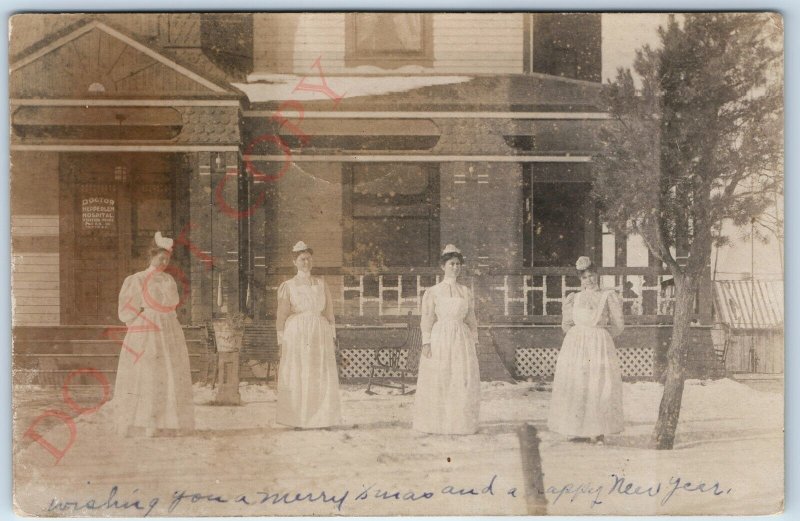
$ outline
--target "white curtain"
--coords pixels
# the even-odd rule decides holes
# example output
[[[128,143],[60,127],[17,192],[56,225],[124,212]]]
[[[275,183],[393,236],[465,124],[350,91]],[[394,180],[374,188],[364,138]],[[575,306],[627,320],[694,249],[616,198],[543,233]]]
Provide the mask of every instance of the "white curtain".
[[[376,52],[390,52],[394,51],[407,52],[413,52],[422,50],[422,13],[365,13],[357,15],[356,22],[357,47],[359,51]]]

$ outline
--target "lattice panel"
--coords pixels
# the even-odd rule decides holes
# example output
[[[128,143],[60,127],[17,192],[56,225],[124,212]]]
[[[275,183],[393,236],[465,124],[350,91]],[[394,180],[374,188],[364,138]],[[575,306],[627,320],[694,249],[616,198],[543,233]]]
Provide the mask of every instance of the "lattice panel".
[[[351,378],[366,378],[370,377],[371,367],[374,361],[374,351],[371,349],[344,349],[340,351],[339,368],[339,372],[340,378],[346,379]],[[375,377],[399,377],[401,373],[394,371],[386,371],[378,368],[375,373]],[[380,363],[387,363],[389,359],[390,349],[384,349],[379,351],[378,356]],[[400,365],[404,364],[407,356],[407,349],[402,349],[400,355]]]
[[[517,377],[553,377],[559,349],[551,348],[520,348],[516,350],[515,363]],[[645,347],[618,349],[618,354],[622,372],[624,377],[651,377],[653,373],[653,349]]]
[[[552,348],[521,348],[516,350],[515,363],[517,377],[540,377],[547,378],[553,376],[558,355],[558,349]],[[653,373],[653,348],[641,347],[618,349],[618,354],[622,371],[624,377],[651,377]],[[374,359],[374,351],[370,349],[344,349],[340,354],[339,374],[342,379],[355,378],[368,378]],[[399,372],[376,370],[375,377],[400,377]],[[378,356],[381,363],[387,363],[390,354],[390,350],[380,350]],[[406,363],[407,350],[403,349],[400,355],[400,364]]]
[[[378,354],[379,362],[384,364],[388,363],[391,352],[387,349],[383,349],[385,350],[380,350]],[[402,349],[399,354],[398,359],[398,364],[403,368],[407,357],[408,351],[407,349]],[[393,371],[376,370],[376,376],[385,376],[390,377],[399,376],[399,372]]]
[[[346,349],[339,352],[339,374],[341,378],[350,378],[369,377],[370,366],[373,362],[374,355],[372,350],[364,349]]]
[[[515,353],[516,377],[550,377],[554,374],[558,353],[558,349],[552,348],[518,348]]]
[[[654,357],[654,352],[652,348],[642,347],[619,349],[618,353],[623,376],[630,377],[649,377],[653,376]]]

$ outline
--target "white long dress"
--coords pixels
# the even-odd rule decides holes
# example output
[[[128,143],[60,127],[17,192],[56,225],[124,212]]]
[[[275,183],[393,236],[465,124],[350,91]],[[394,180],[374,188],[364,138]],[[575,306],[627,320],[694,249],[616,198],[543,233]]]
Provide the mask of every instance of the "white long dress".
[[[622,432],[624,425],[621,372],[618,357],[612,337],[620,334],[624,327],[621,299],[614,290],[584,291],[571,294],[566,299],[562,316],[562,327],[566,333],[557,361],[549,412],[548,425],[550,430],[572,437],[590,437]]]
[[[320,428],[339,424],[341,420],[338,373],[335,354],[335,324],[331,297],[325,282],[318,278],[311,278],[310,284],[303,284],[300,275],[281,284],[278,290],[277,328],[281,354],[278,378],[277,423],[300,428]]]
[[[421,356],[420,361],[414,407],[413,428],[422,432],[442,434],[474,434],[478,429],[480,398],[480,377],[476,347],[478,332],[472,294],[468,287],[446,280],[428,289],[423,296],[421,323],[423,344],[431,343],[431,358]]]
[[[157,434],[160,429],[187,433],[193,430],[195,425],[188,350],[183,331],[175,313],[179,300],[177,285],[171,275],[151,267],[126,278],[119,295],[118,316],[128,327],[123,343],[117,370],[112,407],[117,431],[122,435]]]

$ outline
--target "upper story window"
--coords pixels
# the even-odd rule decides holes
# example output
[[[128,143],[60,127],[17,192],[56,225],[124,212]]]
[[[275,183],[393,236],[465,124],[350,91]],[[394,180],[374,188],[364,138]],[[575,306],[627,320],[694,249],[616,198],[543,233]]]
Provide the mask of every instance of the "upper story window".
[[[346,15],[346,66],[370,65],[385,68],[398,68],[406,65],[433,66],[432,14],[421,13],[354,13]]]
[[[535,13],[524,15],[524,71],[595,82],[601,82],[602,46],[601,13]]]

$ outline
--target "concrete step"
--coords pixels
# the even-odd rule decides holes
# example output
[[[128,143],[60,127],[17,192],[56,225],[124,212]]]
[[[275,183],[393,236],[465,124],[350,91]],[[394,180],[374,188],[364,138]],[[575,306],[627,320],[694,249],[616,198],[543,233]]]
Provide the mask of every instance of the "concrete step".
[[[108,325],[82,326],[13,326],[13,342],[37,341],[42,340],[50,341],[91,340],[101,340],[109,338],[109,333],[114,337],[124,336],[127,327],[118,323]],[[201,326],[182,326],[186,338],[200,338],[205,336],[205,328]]]
[[[75,385],[100,385],[99,381],[91,375],[75,372],[90,368],[104,374],[112,384],[122,351],[122,342],[127,328],[116,326],[39,326],[14,328],[13,363],[14,382],[20,384],[62,385],[66,377],[71,374]],[[207,347],[206,330],[202,327],[183,327],[189,353],[190,365],[194,381],[204,378],[212,356]]]
[[[60,354],[67,355],[73,354],[80,355],[98,355],[119,353],[122,348],[122,339],[118,340],[69,340],[47,341],[42,340],[18,342],[14,345],[13,356],[36,355],[56,355]],[[186,339],[187,346],[190,352],[204,352],[206,348],[206,340],[196,339]]]

